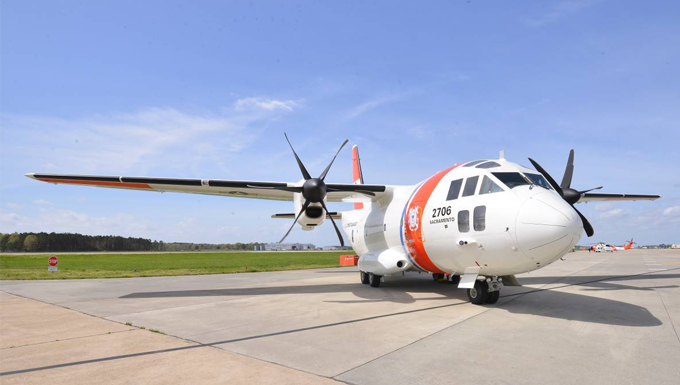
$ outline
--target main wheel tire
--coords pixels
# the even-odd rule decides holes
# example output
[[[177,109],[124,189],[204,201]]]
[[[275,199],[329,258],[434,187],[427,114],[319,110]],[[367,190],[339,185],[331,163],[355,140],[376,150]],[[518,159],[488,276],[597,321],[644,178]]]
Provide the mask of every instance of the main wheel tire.
[[[364,284],[369,284],[369,274],[365,272],[361,271],[360,270],[361,283]]]
[[[437,282],[444,278],[444,274],[434,273],[432,275],[433,281]]]
[[[379,287],[381,283],[381,276],[373,274],[374,273],[369,273],[369,283],[371,287]]]
[[[485,303],[487,299],[488,295],[488,286],[486,281],[482,281],[476,280],[473,289],[468,289],[467,294],[469,299],[471,303],[479,305]]]
[[[491,304],[495,304],[498,300],[500,296],[500,291],[498,290],[490,293],[489,292],[487,298],[486,303]]]
[[[461,276],[459,275],[452,275],[450,278],[449,283],[456,285],[458,285],[460,282]]]

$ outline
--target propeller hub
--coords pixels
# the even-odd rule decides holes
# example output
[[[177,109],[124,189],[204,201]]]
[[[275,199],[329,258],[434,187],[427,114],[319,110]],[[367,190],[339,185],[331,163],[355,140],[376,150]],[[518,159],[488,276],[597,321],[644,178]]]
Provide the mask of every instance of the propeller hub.
[[[327,188],[325,182],[319,178],[312,178],[305,181],[303,185],[303,189],[302,193],[303,197],[311,202],[315,203],[323,201],[326,196],[327,192]]]
[[[562,194],[561,194],[564,200],[573,205],[574,204],[578,202],[581,197],[581,193],[578,191],[574,189],[570,188],[564,188],[563,186],[562,190]]]

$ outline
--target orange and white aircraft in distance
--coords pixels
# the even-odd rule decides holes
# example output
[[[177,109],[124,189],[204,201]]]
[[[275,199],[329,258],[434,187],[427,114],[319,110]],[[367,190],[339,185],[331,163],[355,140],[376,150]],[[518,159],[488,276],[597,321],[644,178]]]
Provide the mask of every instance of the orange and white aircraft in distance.
[[[499,159],[470,161],[456,164],[414,185],[365,184],[357,147],[352,149],[353,183],[326,183],[325,179],[335,159],[347,142],[343,142],[330,163],[318,177],[312,177],[286,137],[304,179],[297,182],[276,182],[146,177],[68,175],[33,173],[25,176],[45,182],[150,191],[204,194],[244,198],[293,201],[294,213],[273,215],[277,218],[290,218],[295,220],[280,242],[288,235],[297,222],[304,230],[312,230],[330,218],[342,246],[345,241],[334,219],[341,219],[343,231],[359,257],[358,266],[362,283],[378,288],[384,277],[414,271],[431,273],[435,280],[446,279],[465,289],[473,304],[496,303],[503,285],[520,285],[514,275],[541,268],[557,260],[571,250],[585,232],[590,237],[595,233],[590,223],[575,207],[575,203],[614,200],[656,200],[658,195],[603,194],[590,192],[601,187],[581,191],[571,188],[574,154],[572,149],[560,185],[540,165],[530,158],[535,170],[507,161],[502,150]],[[354,202],[353,210],[332,213],[327,207],[326,202]]]
[[[633,244],[636,244],[632,239],[622,246],[616,246],[603,243],[605,242],[600,242],[591,246],[590,251],[599,252],[606,252],[623,251],[631,249]]]

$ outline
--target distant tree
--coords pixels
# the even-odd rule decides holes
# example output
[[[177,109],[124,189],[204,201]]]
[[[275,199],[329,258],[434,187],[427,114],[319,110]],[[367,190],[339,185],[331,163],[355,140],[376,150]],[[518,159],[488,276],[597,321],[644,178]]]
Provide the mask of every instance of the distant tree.
[[[6,250],[9,251],[21,251],[23,247],[23,240],[21,235],[17,233],[14,233],[9,236],[6,246]]]
[[[28,252],[32,252],[37,250],[38,248],[38,238],[35,234],[30,234],[25,237],[23,244],[23,250]]]
[[[6,245],[9,238],[9,234],[0,234],[0,251],[5,251]]]

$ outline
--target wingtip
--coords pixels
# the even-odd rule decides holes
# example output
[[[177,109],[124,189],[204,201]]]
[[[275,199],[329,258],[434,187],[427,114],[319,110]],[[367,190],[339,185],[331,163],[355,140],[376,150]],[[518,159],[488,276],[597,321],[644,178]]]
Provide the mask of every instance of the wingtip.
[[[35,177],[35,173],[28,173],[26,174],[25,175],[25,176],[32,179],[36,179]]]

